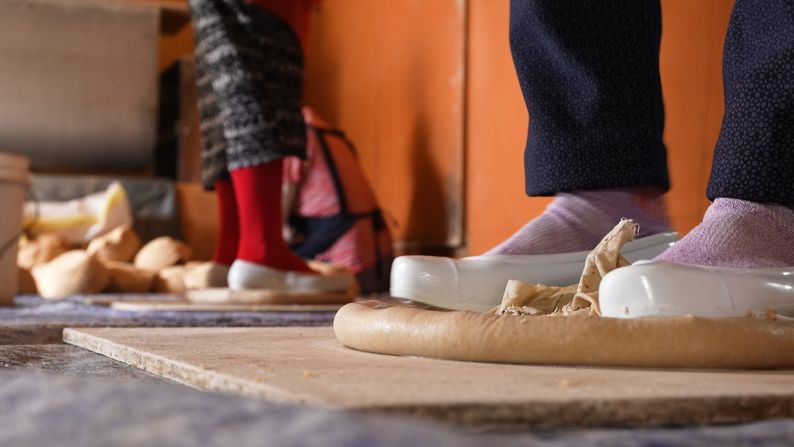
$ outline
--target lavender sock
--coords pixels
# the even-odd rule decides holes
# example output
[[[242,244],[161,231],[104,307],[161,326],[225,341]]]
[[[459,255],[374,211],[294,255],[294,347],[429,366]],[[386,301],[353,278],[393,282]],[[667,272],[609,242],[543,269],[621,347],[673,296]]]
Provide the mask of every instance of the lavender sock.
[[[767,268],[794,266],[794,209],[782,205],[766,204],[726,198],[718,198],[710,206],[704,216],[703,221],[675,245],[660,255],[655,259],[677,263],[739,268]]]
[[[640,237],[671,231],[662,194],[657,192],[626,188],[620,189],[585,191],[558,194],[540,216],[528,223],[509,238],[484,254],[489,255],[524,255],[561,253],[590,250],[594,248],[600,241],[623,217],[632,219],[640,225]]]

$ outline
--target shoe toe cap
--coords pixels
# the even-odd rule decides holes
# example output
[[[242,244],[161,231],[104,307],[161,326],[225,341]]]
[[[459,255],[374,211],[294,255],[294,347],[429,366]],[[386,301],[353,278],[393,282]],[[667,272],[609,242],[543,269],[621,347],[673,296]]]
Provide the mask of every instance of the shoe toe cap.
[[[457,296],[458,283],[457,270],[453,260],[449,258],[424,256],[402,256],[395,259],[391,272],[391,295],[395,297],[409,299],[443,307],[445,303],[456,300]]]
[[[605,276],[599,287],[599,302],[602,314],[606,317],[629,318],[652,316],[672,316],[691,315],[707,317],[717,317],[730,316],[736,312],[723,280],[717,275],[705,268],[664,262],[648,262],[614,270]]]

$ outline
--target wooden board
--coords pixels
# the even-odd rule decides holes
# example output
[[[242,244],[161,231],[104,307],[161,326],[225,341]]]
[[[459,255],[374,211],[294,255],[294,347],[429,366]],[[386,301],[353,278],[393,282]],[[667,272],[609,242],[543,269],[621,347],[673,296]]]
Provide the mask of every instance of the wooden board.
[[[100,306],[111,306],[115,303],[126,302],[150,302],[165,303],[184,302],[183,298],[178,295],[170,294],[125,294],[110,293],[106,294],[92,294],[75,296],[75,299],[86,304]]]
[[[300,304],[345,304],[353,301],[354,297],[348,292],[329,292],[307,293],[281,292],[269,290],[234,290],[223,288],[211,288],[213,289],[190,290],[185,293],[185,298],[193,303],[208,304]]]
[[[143,312],[158,311],[181,312],[238,312],[242,311],[259,312],[336,312],[343,304],[311,304],[307,305],[299,304],[227,304],[222,303],[216,304],[207,304],[183,302],[125,301],[111,303],[110,307],[114,309],[121,310]]]
[[[87,304],[110,307],[117,310],[144,312],[154,311],[185,312],[237,312],[241,311],[260,312],[335,312],[345,303],[335,304],[326,304],[321,301],[317,304],[255,303],[226,303],[218,301],[214,302],[198,303],[186,301],[182,296],[170,294],[94,294],[79,297],[81,301]],[[211,292],[210,298],[218,298],[219,294]],[[345,294],[345,302],[351,301]],[[337,299],[337,295],[333,294],[330,298]],[[329,299],[327,294],[320,298]]]
[[[251,395],[282,402],[303,403],[335,408],[392,412],[430,417],[476,426],[530,425],[548,427],[610,426],[653,426],[674,424],[725,423],[794,416],[794,373],[790,371],[721,371],[585,368],[491,364],[387,356],[348,350],[337,342],[330,328],[80,328],[64,330],[64,341],[99,353],[196,388]]]

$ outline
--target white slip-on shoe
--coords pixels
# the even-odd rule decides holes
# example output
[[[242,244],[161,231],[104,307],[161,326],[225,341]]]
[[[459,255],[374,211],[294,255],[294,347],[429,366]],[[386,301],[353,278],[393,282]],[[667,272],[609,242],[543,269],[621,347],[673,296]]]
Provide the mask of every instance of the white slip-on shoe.
[[[353,276],[348,274],[313,274],[280,270],[250,262],[236,259],[229,270],[228,279],[228,285],[231,290],[263,289],[283,292],[300,293],[340,292],[348,290],[353,286]]]
[[[776,269],[737,269],[678,264],[658,261],[649,261],[617,269],[607,274],[599,286],[599,302],[602,316],[620,318],[692,315],[702,317],[743,317],[750,311],[756,315],[763,315],[771,308],[779,312],[782,317],[794,307],[794,266]]]
[[[553,286],[567,286],[578,283],[583,272],[585,260],[591,250],[578,252],[543,255],[485,255],[458,259],[424,256],[401,256],[394,260],[391,272],[391,296],[420,302],[443,308],[483,312],[500,305],[508,280],[515,280]],[[657,256],[677,241],[677,233],[672,232],[649,236],[627,243],[622,251],[623,256],[632,262]]]

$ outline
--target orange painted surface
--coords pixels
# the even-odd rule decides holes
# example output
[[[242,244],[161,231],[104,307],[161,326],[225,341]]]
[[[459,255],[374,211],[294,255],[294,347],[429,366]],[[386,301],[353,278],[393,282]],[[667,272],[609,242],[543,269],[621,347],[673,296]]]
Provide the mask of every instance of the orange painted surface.
[[[469,43],[466,134],[467,138],[466,201],[466,220],[469,254],[478,254],[496,244],[543,210],[549,199],[524,197],[523,188],[523,148],[526,135],[527,117],[510,57],[508,42],[508,1],[469,0]],[[667,119],[665,134],[672,184],[667,200],[674,227],[681,232],[686,232],[698,223],[708,204],[705,194],[713,150],[719,130],[722,114],[721,58],[724,35],[733,1],[729,0],[663,0],[663,35],[660,65]]]
[[[328,121],[344,130],[358,147],[362,164],[383,207],[400,225],[394,229],[398,244],[409,250],[419,246],[425,248],[462,243],[463,169],[463,139],[465,4],[464,0],[403,0],[396,2],[361,0],[329,0],[322,3],[312,20],[307,53],[306,102]]]
[[[159,65],[162,71],[168,68],[182,56],[192,54],[193,42],[192,26],[186,26],[177,33],[172,35],[162,35],[160,39],[159,58]]]

